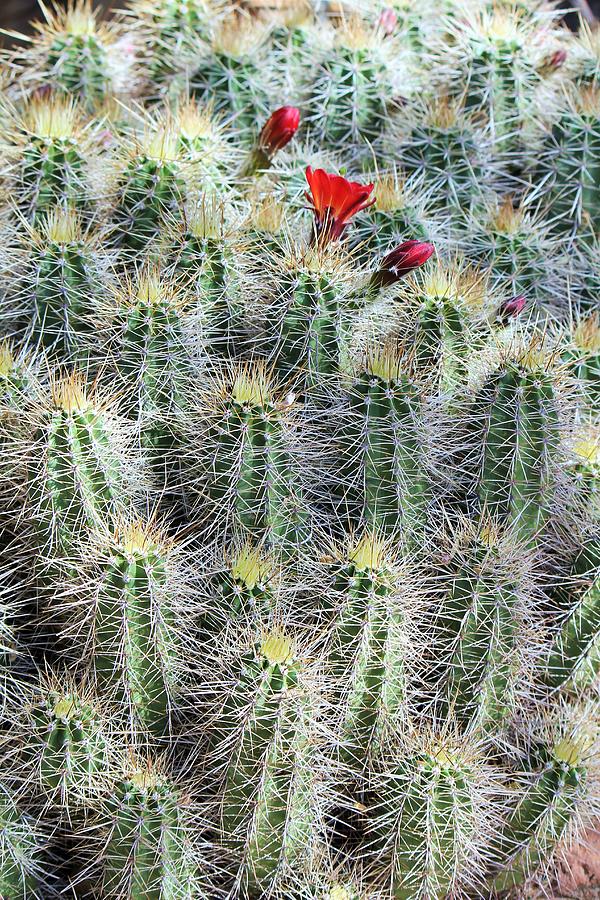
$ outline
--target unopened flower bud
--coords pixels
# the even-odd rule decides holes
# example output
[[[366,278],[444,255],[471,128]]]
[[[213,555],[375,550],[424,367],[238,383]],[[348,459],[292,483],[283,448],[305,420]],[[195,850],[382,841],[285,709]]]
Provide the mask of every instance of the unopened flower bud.
[[[416,240],[408,240],[400,244],[383,258],[379,269],[372,278],[372,285],[380,288],[388,286],[399,280],[409,273],[425,264],[435,252],[433,244]]]

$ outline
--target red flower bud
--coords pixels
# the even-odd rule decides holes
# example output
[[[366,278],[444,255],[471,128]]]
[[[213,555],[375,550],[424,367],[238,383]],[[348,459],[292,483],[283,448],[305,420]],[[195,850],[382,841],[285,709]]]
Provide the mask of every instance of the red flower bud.
[[[567,49],[558,49],[544,60],[539,70],[542,75],[549,75],[563,66],[567,58]]]
[[[380,15],[378,24],[381,31],[387,36],[391,35],[395,31],[398,21],[398,17],[394,9],[390,7],[383,9]]]
[[[37,100],[46,100],[50,98],[52,94],[53,90],[50,84],[46,83],[35,88],[32,93],[32,97]]]
[[[343,234],[352,217],[375,202],[375,198],[368,199],[373,190],[374,184],[365,185],[350,181],[339,175],[328,173],[321,169],[313,170],[310,166],[305,169],[309,190],[305,195],[312,206],[315,217],[315,229],[317,239],[329,241],[339,239]]]
[[[549,59],[547,65],[553,69],[557,69],[563,66],[567,58],[567,49],[560,49],[555,51]]]
[[[501,324],[506,325],[511,319],[516,317],[522,312],[526,305],[527,301],[525,295],[517,295],[506,300],[500,305],[497,318]]]
[[[380,288],[394,283],[415,269],[424,265],[434,253],[434,247],[432,243],[415,240],[408,240],[400,244],[382,259],[379,271],[373,276],[372,283]]]
[[[300,112],[297,108],[290,106],[284,106],[273,112],[261,130],[258,143],[259,148],[269,159],[291,141],[298,129],[300,122]]]

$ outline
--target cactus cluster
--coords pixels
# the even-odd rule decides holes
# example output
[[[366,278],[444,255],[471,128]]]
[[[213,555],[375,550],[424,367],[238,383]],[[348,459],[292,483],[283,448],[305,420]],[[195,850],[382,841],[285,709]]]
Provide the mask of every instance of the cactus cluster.
[[[126,9],[102,22],[88,0],[72,0],[67,9],[45,8],[34,34],[2,55],[0,169],[0,898],[7,900],[68,896],[131,900],[422,900],[534,893],[550,884],[566,850],[597,822],[600,811],[600,170],[600,41],[585,25],[572,34],[546,3],[408,0],[128,0]]]

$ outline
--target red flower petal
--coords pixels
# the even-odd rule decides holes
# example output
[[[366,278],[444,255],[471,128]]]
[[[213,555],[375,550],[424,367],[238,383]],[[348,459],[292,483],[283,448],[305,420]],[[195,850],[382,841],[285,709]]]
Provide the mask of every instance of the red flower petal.
[[[339,238],[352,217],[361,210],[371,205],[375,201],[368,199],[373,189],[373,184],[365,185],[347,180],[342,176],[319,169],[314,170],[309,166],[306,170],[306,176],[309,187],[306,197],[313,206],[319,236],[326,234],[328,239]]]

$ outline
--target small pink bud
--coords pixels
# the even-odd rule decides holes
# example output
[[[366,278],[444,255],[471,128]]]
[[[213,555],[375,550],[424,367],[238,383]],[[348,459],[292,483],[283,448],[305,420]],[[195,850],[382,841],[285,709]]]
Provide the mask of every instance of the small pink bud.
[[[397,25],[398,19],[397,15],[394,9],[390,7],[387,7],[381,13],[379,19],[379,29],[386,35],[391,35],[395,30]]]
[[[432,243],[415,240],[408,240],[400,244],[383,258],[380,265],[380,269],[373,275],[372,283],[379,287],[389,286],[426,263],[434,253],[434,247]]]
[[[101,144],[105,149],[110,149],[115,143],[115,138],[112,132],[108,129],[103,129],[100,133],[98,137]]]
[[[300,112],[297,108],[290,106],[284,106],[273,112],[261,130],[258,143],[260,149],[269,159],[291,141],[298,129],[300,122]]]
[[[527,301],[525,295],[517,295],[506,300],[500,305],[497,318],[500,323],[506,325],[512,319],[517,317],[525,308]]]

